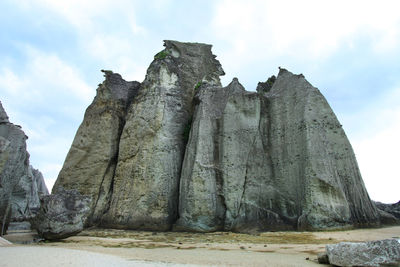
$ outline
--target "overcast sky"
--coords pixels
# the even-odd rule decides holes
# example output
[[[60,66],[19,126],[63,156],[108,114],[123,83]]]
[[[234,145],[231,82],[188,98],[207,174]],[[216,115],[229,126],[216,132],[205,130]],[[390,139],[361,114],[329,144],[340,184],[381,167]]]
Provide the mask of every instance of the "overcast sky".
[[[31,164],[43,172],[47,185],[51,188],[57,176],[87,107],[95,95],[97,85],[104,80],[100,69],[110,69],[121,74],[127,80],[142,81],[148,66],[157,52],[163,49],[162,40],[167,39],[213,44],[213,50],[227,74],[222,79],[224,86],[234,77],[238,77],[247,90],[255,90],[257,83],[278,72],[279,65],[295,73],[303,73],[308,81],[321,90],[340,120],[353,146],[367,188],[372,199],[388,203],[399,202],[400,174],[397,167],[400,159],[400,1],[339,0],[331,1],[316,0],[312,1],[199,0],[183,1],[161,0],[131,1],[127,0],[35,0],[1,0],[0,5],[0,98],[11,122],[21,125],[28,137],[28,148]]]

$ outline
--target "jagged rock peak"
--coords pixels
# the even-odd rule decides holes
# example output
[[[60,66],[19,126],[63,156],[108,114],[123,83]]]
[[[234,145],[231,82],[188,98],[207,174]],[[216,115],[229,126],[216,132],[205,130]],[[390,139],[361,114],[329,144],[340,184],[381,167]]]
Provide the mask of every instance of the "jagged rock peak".
[[[7,114],[4,109],[0,100],[0,123],[7,123],[9,122]]]
[[[112,72],[111,70],[101,70],[104,74],[105,80],[98,86],[96,98],[107,99],[111,97],[116,100],[121,100],[128,106],[132,100],[137,93],[139,89],[140,83],[136,81],[126,81],[122,78],[120,74]]]

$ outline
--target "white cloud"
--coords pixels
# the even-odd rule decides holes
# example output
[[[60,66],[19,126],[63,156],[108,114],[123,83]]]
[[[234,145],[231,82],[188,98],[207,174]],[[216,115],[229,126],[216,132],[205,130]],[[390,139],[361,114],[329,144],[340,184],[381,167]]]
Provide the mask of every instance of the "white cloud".
[[[400,152],[400,109],[398,103],[400,103],[400,85],[386,94],[381,100],[374,102],[370,110],[366,110],[364,114],[356,115],[362,120],[365,125],[363,134],[357,133],[352,139],[353,146],[365,184],[372,199],[378,201],[389,203],[393,203],[399,201],[400,197],[398,193],[398,188],[400,188],[400,177],[397,166]]]
[[[400,200],[398,190],[400,187],[400,176],[398,170],[398,165],[400,149],[400,109],[391,111],[391,124],[373,136],[368,138],[364,138],[360,140],[356,140],[353,145],[357,154],[357,158],[362,174],[365,183],[370,195],[373,200],[377,200],[388,203],[394,203]]]
[[[93,98],[94,94],[93,90],[85,83],[80,74],[75,67],[69,65],[54,54],[47,54],[27,46],[25,50],[27,57],[26,65],[17,70],[13,70],[9,68],[3,67],[0,73],[0,88],[7,94],[3,96],[18,102],[24,101],[31,102],[38,102],[44,105],[46,96],[60,96],[59,93],[64,94],[71,95],[71,93],[81,102],[87,103]]]
[[[28,151],[31,155],[30,161],[33,166],[41,170],[46,180],[55,179],[57,175],[56,170],[63,161],[76,130],[83,117],[83,112],[93,98],[95,93],[93,86],[88,86],[76,68],[68,64],[55,55],[42,52],[25,46],[26,58],[25,64],[21,64],[17,70],[9,67],[3,67],[0,71],[0,90],[1,100],[9,116],[11,122],[22,126],[22,130],[28,135]]]
[[[274,56],[284,54],[297,57],[325,57],[334,52],[342,41],[351,45],[351,40],[355,34],[363,33],[370,36],[378,49],[397,49],[400,39],[399,33],[400,19],[397,12],[400,8],[400,1],[387,1],[383,2],[373,1],[347,1],[343,0],[333,1],[308,0],[304,1],[265,1],[251,0],[247,1],[233,0],[222,0],[216,6],[213,24],[215,35],[219,38],[233,43],[232,52],[237,56],[250,56],[250,61],[257,57]],[[243,50],[248,52],[243,54]]]

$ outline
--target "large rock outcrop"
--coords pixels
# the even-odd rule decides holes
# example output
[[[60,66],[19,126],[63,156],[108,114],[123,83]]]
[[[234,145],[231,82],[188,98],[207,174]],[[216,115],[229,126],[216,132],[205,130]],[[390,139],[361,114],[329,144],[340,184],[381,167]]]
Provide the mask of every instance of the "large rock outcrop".
[[[174,41],[165,41],[165,49],[156,55],[147,72],[146,77],[141,85],[138,96],[133,102],[129,110],[121,137],[118,161],[113,187],[113,193],[109,210],[103,220],[103,225],[114,227],[124,227],[139,229],[169,230],[178,216],[178,201],[180,173],[185,149],[184,133],[192,115],[192,100],[197,84],[205,80],[220,84],[219,76],[224,74],[220,64],[212,53],[210,45],[191,43],[182,43]]]
[[[77,132],[67,156],[65,162],[53,188],[53,193],[58,191],[60,188],[69,189],[76,189],[83,195],[90,196],[92,200],[90,207],[91,213],[88,219],[88,223],[97,223],[105,211],[108,207],[112,191],[112,184],[118,157],[119,145],[121,133],[125,123],[125,118],[127,109],[134,97],[136,96],[140,83],[134,81],[128,82],[122,79],[120,75],[109,71],[104,71],[105,81],[97,88],[97,94],[90,106],[86,110],[84,118]]]
[[[92,196],[88,225],[133,229],[168,230],[175,226],[175,230],[206,231],[224,230],[241,231],[288,229],[314,230],[319,229],[379,225],[380,214],[368,195],[362,180],[352,148],[338,120],[319,90],[308,83],[302,75],[295,75],[284,69],[264,83],[260,83],[256,92],[247,92],[236,78],[226,87],[222,87],[219,76],[224,74],[220,64],[212,53],[210,45],[165,41],[165,49],[156,55],[143,82],[130,84],[115,74],[106,71],[106,80],[99,88],[96,98],[87,111],[54,188],[78,189],[81,194]],[[116,97],[113,93],[115,84],[110,77],[118,77],[118,87],[123,84],[124,97]]]
[[[261,84],[260,93],[246,92],[236,79],[226,88],[210,87],[202,87],[196,96],[197,104],[193,119],[192,129],[183,164],[180,192],[180,217],[176,226],[189,230],[201,231],[226,230],[240,230],[299,229],[312,230],[330,228],[339,228],[357,225],[378,225],[379,215],[376,208],[370,200],[361,178],[353,151],[336,117],[326,101],[317,89],[309,84],[302,75],[295,75],[282,68],[273,86],[267,87]]]
[[[39,195],[48,193],[44,183],[43,178],[37,171],[30,167],[29,162],[29,154],[26,148],[26,139],[28,138],[22,130],[20,126],[14,125],[10,121],[0,101],[0,222],[1,226],[0,233],[4,234],[7,230],[11,218],[14,219],[25,220],[29,217],[33,216],[39,206]]]

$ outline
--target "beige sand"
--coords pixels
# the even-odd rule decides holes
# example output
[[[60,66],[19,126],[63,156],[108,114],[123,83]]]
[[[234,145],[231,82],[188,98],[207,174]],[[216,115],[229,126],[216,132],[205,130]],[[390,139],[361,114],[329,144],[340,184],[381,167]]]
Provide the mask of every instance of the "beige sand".
[[[178,266],[182,264],[216,266],[318,266],[316,254],[325,250],[325,244],[346,241],[365,241],[400,237],[400,226],[375,229],[364,229],[345,231],[313,232],[271,232],[258,235],[250,235],[220,232],[205,234],[165,232],[161,233],[131,231],[94,229],[85,231],[78,236],[72,237],[59,242],[40,243],[33,245],[22,245],[0,248],[1,266],[26,266],[26,258],[30,258],[32,263],[34,258],[44,266],[85,266],[86,261],[93,262],[97,266]],[[10,262],[14,265],[1,265]],[[57,258],[52,255],[62,255]],[[48,258],[52,258],[50,262]]]

